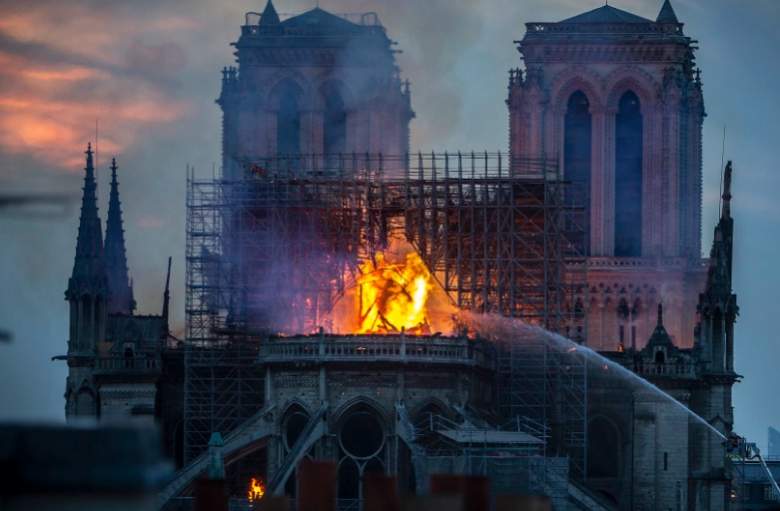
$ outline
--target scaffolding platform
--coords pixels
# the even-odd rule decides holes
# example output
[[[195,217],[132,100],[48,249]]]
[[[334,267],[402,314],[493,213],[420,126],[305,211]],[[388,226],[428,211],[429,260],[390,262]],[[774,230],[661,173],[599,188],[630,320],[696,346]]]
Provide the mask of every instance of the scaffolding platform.
[[[213,430],[225,434],[263,406],[261,377],[251,363],[268,334],[308,334],[331,327],[326,320],[362,260],[386,248],[390,240],[398,237],[412,244],[451,301],[460,309],[515,318],[557,332],[585,331],[577,303],[583,291],[582,263],[585,236],[584,208],[578,203],[576,190],[560,176],[556,160],[532,159],[510,161],[499,153],[422,153],[411,155],[312,155],[240,161],[245,174],[238,180],[187,178],[187,341],[185,409],[185,453],[188,461],[202,453]],[[584,362],[541,346],[514,345],[508,340],[499,353],[498,383],[504,417],[528,417],[552,429],[544,454],[570,457],[572,474],[584,478],[586,387]]]

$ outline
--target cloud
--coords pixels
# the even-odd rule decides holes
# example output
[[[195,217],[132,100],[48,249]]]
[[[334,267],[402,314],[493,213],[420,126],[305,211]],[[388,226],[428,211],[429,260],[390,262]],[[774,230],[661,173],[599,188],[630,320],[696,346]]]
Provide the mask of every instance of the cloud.
[[[100,144],[101,150],[112,153],[123,152],[143,140],[150,127],[169,125],[184,118],[191,109],[191,101],[179,98],[180,74],[188,62],[186,53],[179,44],[170,40],[145,41],[145,32],[134,27],[147,27],[142,18],[151,13],[139,10],[136,19],[116,17],[117,7],[70,3],[57,8],[58,16],[53,17],[50,10],[42,8],[49,2],[42,2],[27,9],[7,8],[0,18],[0,153],[28,155],[50,167],[78,171],[81,166],[81,151],[86,142],[94,138],[96,120],[103,126]],[[168,34],[194,29],[199,23],[179,15],[164,16],[155,18],[151,29]],[[121,36],[133,33],[134,37]]]

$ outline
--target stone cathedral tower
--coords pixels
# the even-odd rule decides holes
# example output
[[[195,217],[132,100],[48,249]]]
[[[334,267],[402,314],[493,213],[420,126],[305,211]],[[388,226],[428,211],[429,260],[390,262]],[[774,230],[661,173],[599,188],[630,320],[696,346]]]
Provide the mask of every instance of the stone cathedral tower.
[[[694,61],[695,41],[685,35],[669,1],[665,1],[655,21],[607,5],[556,23],[528,23],[526,35],[518,44],[526,69],[511,72],[508,102],[510,117],[510,148],[513,158],[538,157],[557,159],[564,175],[580,192],[587,214],[585,252],[588,256],[588,291],[581,296],[587,319],[586,341],[595,349],[606,350],[641,347],[654,330],[656,305],[662,301],[667,311],[665,325],[677,346],[692,347],[697,297],[705,281],[701,254],[701,134],[704,111],[701,82]]]
[[[70,310],[70,329],[67,350],[67,359],[69,370],[66,385],[66,416],[95,416],[99,413],[97,409],[98,397],[93,378],[94,361],[99,343],[105,338],[107,314],[108,280],[106,274],[103,241],[97,203],[97,188],[91,146],[87,146],[86,161],[81,213],[79,224],[74,265],[65,294]]]
[[[410,120],[415,116],[411,109],[408,84],[402,83],[393,45],[375,13],[362,14],[354,19],[329,13],[319,8],[282,20],[270,0],[262,14],[248,13],[239,40],[235,44],[238,67],[224,68],[221,94],[217,101],[223,112],[223,170],[226,177],[236,176],[246,162],[277,156],[383,153],[389,155],[402,155],[408,152]]]
[[[103,237],[97,202],[97,187],[92,149],[87,147],[82,204],[73,270],[65,293],[70,309],[70,331],[66,355],[54,358],[67,361],[68,367],[65,394],[67,418],[82,417],[115,419],[132,417],[162,422],[167,437],[171,435],[168,418],[175,415],[175,406],[168,406],[166,410],[156,406],[167,390],[167,381],[178,376],[171,376],[171,368],[163,372],[162,361],[164,356],[171,358],[169,347],[169,279],[165,286],[162,315],[137,314],[127,263],[116,160],[112,160],[110,194],[105,233]]]

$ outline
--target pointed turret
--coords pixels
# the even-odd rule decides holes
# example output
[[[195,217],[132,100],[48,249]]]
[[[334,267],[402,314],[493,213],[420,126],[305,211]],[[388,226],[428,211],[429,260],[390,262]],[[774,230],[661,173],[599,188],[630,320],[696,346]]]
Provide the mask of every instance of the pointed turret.
[[[700,317],[698,347],[708,367],[708,371],[716,373],[733,373],[733,348],[734,332],[733,327],[738,313],[737,298],[732,288],[733,220],[731,216],[731,202],[732,164],[729,160],[724,171],[721,215],[714,233],[705,288],[699,299],[698,310]]]
[[[659,302],[657,312],[657,324],[647,344],[647,346],[651,348],[659,346],[674,346],[674,343],[666,330],[663,323],[663,305]]]
[[[259,24],[261,26],[268,26],[277,25],[281,22],[278,14],[273,4],[272,0],[268,0],[267,4],[261,16]]]
[[[169,330],[169,313],[170,291],[170,277],[171,271],[172,257],[169,257],[167,270],[166,281],[163,299],[162,317],[163,317],[165,327],[165,333],[167,334]]]
[[[731,204],[732,164],[730,160],[724,169],[722,198],[720,220],[715,228],[710,257],[710,264],[707,283],[707,288],[712,291],[717,290],[726,295],[731,294],[732,284],[732,260],[733,238],[733,220],[731,216]]]
[[[105,268],[104,250],[100,220],[98,214],[95,174],[91,146],[88,145],[87,151],[82,203],[73,271],[65,295],[70,304],[70,333],[68,347],[68,355],[77,357],[90,356],[95,353],[96,345],[104,338],[106,311],[105,302],[108,290]]]
[[[670,0],[665,0],[659,13],[657,17],[656,22],[661,23],[679,23],[678,19],[674,10],[671,4]]]
[[[91,144],[89,144],[86,153],[86,162],[82,201],[77,239],[76,253],[72,275],[70,279],[66,296],[74,296],[86,292],[104,292],[104,251],[101,228],[101,223],[98,214],[95,174]]]
[[[111,167],[111,182],[105,241],[105,252],[106,270],[109,290],[108,303],[108,313],[132,314],[135,308],[132,289],[129,279],[120,199],[118,187],[116,159],[113,157]]]
[[[731,193],[732,171],[732,163],[729,161],[724,171],[724,184],[722,198],[721,218],[731,218],[730,202],[732,197]]]

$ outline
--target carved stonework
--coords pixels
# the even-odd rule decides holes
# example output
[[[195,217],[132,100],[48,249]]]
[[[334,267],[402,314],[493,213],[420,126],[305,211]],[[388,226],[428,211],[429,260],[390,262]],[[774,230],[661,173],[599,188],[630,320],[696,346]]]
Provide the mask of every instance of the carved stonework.
[[[628,345],[634,336],[640,349],[654,330],[654,319],[647,312],[660,303],[668,306],[666,329],[680,347],[692,347],[695,322],[695,304],[704,276],[700,252],[701,198],[701,121],[703,117],[701,83],[693,69],[693,42],[682,33],[682,25],[637,19],[631,23],[601,21],[592,23],[576,18],[559,23],[530,23],[518,48],[528,69],[524,80],[521,71],[512,75],[509,100],[511,135],[510,146],[513,156],[542,156],[559,160],[566,176],[565,119],[569,97],[579,90],[588,98],[591,141],[589,195],[589,261],[586,269],[589,297],[578,297],[584,305],[585,338],[590,345],[601,350],[618,350],[622,333],[623,343]],[[639,257],[615,258],[617,182],[616,153],[620,150],[616,122],[621,97],[630,90],[637,96],[642,119],[641,184],[641,253]],[[631,307],[638,303],[638,317],[619,318],[616,311],[623,299]],[[610,7],[604,7],[602,15],[609,16]]]

